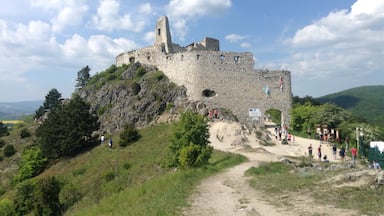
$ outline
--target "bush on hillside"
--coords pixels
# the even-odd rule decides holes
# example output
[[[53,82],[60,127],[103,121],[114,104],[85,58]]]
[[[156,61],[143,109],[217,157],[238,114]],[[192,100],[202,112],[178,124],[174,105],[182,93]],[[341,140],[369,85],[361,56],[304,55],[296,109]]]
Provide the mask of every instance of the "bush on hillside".
[[[25,149],[22,154],[21,160],[19,162],[19,167],[18,174],[14,177],[13,181],[16,182],[20,182],[33,177],[39,174],[44,170],[48,160],[43,155],[40,149],[38,148],[33,148],[29,149]]]
[[[5,142],[3,139],[0,139],[0,148],[4,147],[6,143]]]
[[[59,200],[59,194],[62,186],[60,182],[53,176],[52,177],[48,177],[41,179],[39,179],[36,185],[36,187],[34,191],[34,201],[33,205],[34,207],[33,211],[35,215],[60,215],[62,214],[60,201]]]
[[[11,200],[4,198],[6,199],[1,199],[0,202],[0,216],[8,216],[15,215],[15,213],[13,209],[12,201],[9,201]]]
[[[10,157],[16,153],[16,151],[13,145],[9,144],[8,144],[4,147],[3,151],[3,155],[6,157]]]
[[[82,194],[79,191],[73,184],[69,184],[69,183],[64,185],[59,194],[59,201],[62,207],[63,211],[65,211],[82,198]]]
[[[168,166],[191,167],[196,167],[201,166],[208,163],[208,161],[211,156],[213,149],[209,144],[209,133],[207,121],[204,117],[198,114],[191,111],[186,112],[181,114],[180,120],[177,124],[173,136],[171,146],[170,144],[171,154],[170,160]]]
[[[140,135],[136,128],[135,128],[133,124],[128,124],[124,126],[124,130],[120,133],[120,140],[119,145],[123,147],[127,146],[135,142],[136,141],[140,138]]]
[[[0,121],[0,137],[4,136],[8,136],[9,134],[8,128],[6,124],[2,124],[4,123]]]
[[[31,134],[27,128],[23,128],[20,133],[20,137],[23,139],[24,138],[30,137],[31,135]]]

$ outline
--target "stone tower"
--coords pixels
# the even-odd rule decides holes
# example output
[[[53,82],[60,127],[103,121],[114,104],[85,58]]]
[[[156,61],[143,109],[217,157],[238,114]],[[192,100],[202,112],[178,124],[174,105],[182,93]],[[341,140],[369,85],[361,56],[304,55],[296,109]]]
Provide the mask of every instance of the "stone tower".
[[[171,53],[173,52],[172,45],[172,41],[169,26],[168,18],[165,16],[163,17],[161,17],[157,22],[155,32],[155,46],[160,46],[162,47],[162,51],[166,53]]]

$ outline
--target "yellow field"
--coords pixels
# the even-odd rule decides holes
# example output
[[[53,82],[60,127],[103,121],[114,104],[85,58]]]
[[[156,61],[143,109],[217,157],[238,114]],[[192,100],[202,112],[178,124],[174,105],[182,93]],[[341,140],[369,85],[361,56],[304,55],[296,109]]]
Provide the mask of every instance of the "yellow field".
[[[4,124],[20,124],[24,122],[21,120],[0,120],[0,122],[2,122]]]

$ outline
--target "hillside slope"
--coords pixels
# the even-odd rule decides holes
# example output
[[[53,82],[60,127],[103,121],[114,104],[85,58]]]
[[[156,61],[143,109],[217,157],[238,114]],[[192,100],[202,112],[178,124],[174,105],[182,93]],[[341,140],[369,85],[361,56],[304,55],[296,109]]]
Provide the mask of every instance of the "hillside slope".
[[[326,95],[316,99],[323,103],[329,102],[333,103],[349,111],[354,115],[366,119],[370,123],[378,125],[384,127],[384,85],[379,85],[375,86],[365,86],[353,88],[336,93]]]

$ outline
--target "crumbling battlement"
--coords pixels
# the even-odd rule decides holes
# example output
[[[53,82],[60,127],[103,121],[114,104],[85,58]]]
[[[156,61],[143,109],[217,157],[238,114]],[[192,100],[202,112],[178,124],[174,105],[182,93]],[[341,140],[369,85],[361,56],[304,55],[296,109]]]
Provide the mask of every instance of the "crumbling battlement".
[[[123,53],[116,57],[116,66],[137,62],[144,64],[154,66],[160,70],[173,82],[178,85],[186,87],[189,98],[195,101],[202,101],[211,108],[222,107],[230,110],[242,121],[256,120],[249,117],[256,114],[250,110],[256,110],[261,112],[261,117],[259,120],[263,119],[264,112],[269,109],[279,109],[282,113],[282,124],[289,125],[289,112],[292,104],[291,81],[290,72],[281,70],[256,70],[254,67],[254,61],[252,53],[246,52],[226,52],[220,51],[219,40],[212,38],[205,38],[200,42],[194,42],[184,47],[172,43],[167,17],[161,17],[157,23],[155,31],[156,37],[155,42],[153,46],[143,48]]]

